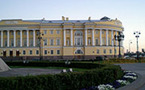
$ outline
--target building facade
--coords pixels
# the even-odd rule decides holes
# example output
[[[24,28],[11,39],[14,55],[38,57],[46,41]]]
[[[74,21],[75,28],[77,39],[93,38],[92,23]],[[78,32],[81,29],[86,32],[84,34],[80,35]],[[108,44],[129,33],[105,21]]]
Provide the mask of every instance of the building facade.
[[[97,56],[108,57],[113,57],[118,55],[119,48],[118,43],[119,42],[114,40],[114,35],[118,35],[119,32],[123,32],[124,30],[120,21],[116,19],[114,20],[107,17],[104,17],[99,20],[91,20],[90,18],[87,20],[69,20],[68,18],[62,17],[62,20],[44,20],[46,19],[38,20],[23,20],[19,19],[3,20],[0,21],[0,57],[4,58],[5,59],[39,59],[41,56],[41,59],[47,60],[54,59],[58,60],[59,59],[93,59],[97,57]],[[121,44],[121,53],[123,56],[123,47]]]

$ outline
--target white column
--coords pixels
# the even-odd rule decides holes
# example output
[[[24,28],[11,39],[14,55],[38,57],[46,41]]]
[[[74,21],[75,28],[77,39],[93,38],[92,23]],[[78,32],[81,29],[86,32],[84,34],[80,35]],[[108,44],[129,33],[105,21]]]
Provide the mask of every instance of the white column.
[[[14,31],[14,47],[16,47],[16,31],[14,29],[13,33]]]
[[[20,30],[20,47],[22,47],[22,30]]]
[[[115,35],[117,36],[117,31],[115,31]],[[115,43],[117,47],[117,39]]]
[[[108,46],[108,29],[106,29],[106,46]]]
[[[9,30],[7,30],[7,47],[9,47]]]
[[[114,46],[114,37],[113,30],[111,30],[111,36],[112,46]]]
[[[102,29],[100,29],[100,46],[102,46]]]
[[[95,45],[94,40],[94,29],[92,29],[92,46],[94,46]]]
[[[35,30],[33,30],[33,45],[35,48]]]
[[[27,30],[27,48],[29,45],[29,30]]]
[[[73,46],[73,29],[71,29],[71,46]]]
[[[87,46],[87,29],[85,29],[85,46]]]
[[[66,46],[66,32],[65,28],[63,32],[64,36],[64,46]]]
[[[1,47],[3,47],[3,31],[1,31]]]

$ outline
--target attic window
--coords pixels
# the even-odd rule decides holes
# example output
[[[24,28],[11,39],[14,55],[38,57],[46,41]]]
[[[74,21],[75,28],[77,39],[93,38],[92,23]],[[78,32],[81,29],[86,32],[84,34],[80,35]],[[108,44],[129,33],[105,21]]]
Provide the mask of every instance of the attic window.
[[[79,20],[76,22],[81,22]]]
[[[52,21],[49,21],[49,23],[52,23]]]

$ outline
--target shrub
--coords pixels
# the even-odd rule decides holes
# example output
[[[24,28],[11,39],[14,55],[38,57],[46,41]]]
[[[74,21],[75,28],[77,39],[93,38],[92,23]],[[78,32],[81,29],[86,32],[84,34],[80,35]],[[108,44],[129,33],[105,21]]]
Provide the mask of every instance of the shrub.
[[[95,86],[97,85],[109,83],[114,81],[117,79],[121,78],[123,75],[123,73],[120,67],[121,66],[109,65],[105,65],[90,63],[76,63],[72,64],[69,64],[71,65],[66,67],[74,67],[87,68],[91,68],[90,70],[81,72],[75,72],[63,73],[51,75],[50,74],[46,75],[31,76],[17,77],[1,77],[0,80],[0,89],[5,90],[77,90],[86,87]],[[26,64],[29,65],[35,66],[40,64],[41,67],[41,65],[44,66],[64,66],[62,67],[67,66],[64,64],[60,65],[60,63],[49,63],[43,64],[40,62],[39,64],[35,62],[35,63]],[[8,63],[12,65],[14,63]],[[20,63],[18,64],[25,65],[21,63]],[[101,67],[103,68],[100,68]]]

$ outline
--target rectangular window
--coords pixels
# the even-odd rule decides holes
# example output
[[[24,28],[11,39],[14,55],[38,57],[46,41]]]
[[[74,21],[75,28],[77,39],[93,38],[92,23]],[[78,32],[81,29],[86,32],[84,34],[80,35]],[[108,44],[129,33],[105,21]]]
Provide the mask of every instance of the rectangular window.
[[[102,31],[102,34],[104,34],[104,31]]]
[[[47,30],[44,30],[44,34],[47,34]]]
[[[47,45],[47,39],[44,39],[44,45]]]
[[[39,50],[36,50],[36,54],[39,54]]]
[[[29,54],[30,52],[30,56],[32,54],[32,50],[30,50]]]
[[[66,33],[69,34],[71,32],[68,30],[66,30]]]
[[[30,35],[33,35],[33,32],[31,30]]]
[[[68,47],[70,45],[69,42],[70,44],[69,39],[67,39],[66,43]]]
[[[96,30],[95,33],[98,34],[98,30]]]
[[[17,46],[20,46],[20,38],[18,38],[17,41]]]
[[[97,49],[97,54],[99,54],[99,49]]]
[[[102,45],[105,45],[105,38],[102,38]]]
[[[59,45],[60,45],[60,39],[57,39],[56,44]]]
[[[26,53],[25,49],[24,51],[23,49],[23,55],[27,54]]]
[[[91,45],[91,39],[89,37],[88,41],[88,45]]]
[[[97,37],[95,41],[96,41],[96,46],[99,45],[99,41]]]
[[[110,48],[110,53],[112,53],[112,50]]]
[[[104,49],[104,54],[106,54],[106,49]]]
[[[11,35],[14,35],[14,32],[11,32]]]
[[[57,30],[57,34],[60,34],[60,32],[61,31]]]
[[[54,44],[54,40],[52,39],[50,39],[50,45],[53,45]]]
[[[53,54],[53,50],[51,50],[51,54]]]
[[[20,31],[18,31],[17,34],[20,35]]]
[[[6,36],[8,32],[4,32],[4,33]]]
[[[88,30],[88,34],[90,35],[91,34],[91,30]]]
[[[30,39],[29,42],[30,46],[33,46],[33,39]]]
[[[60,54],[60,50],[57,50],[57,54]]]
[[[28,32],[24,31],[24,35],[27,35],[27,33]]]
[[[47,50],[44,50],[44,54],[47,54]]]
[[[53,30],[50,30],[50,34],[53,34]]]

